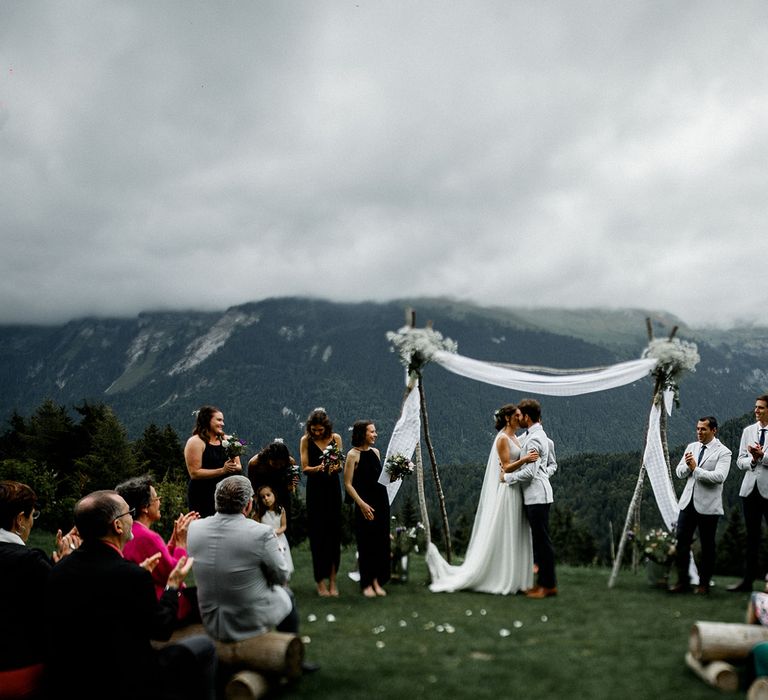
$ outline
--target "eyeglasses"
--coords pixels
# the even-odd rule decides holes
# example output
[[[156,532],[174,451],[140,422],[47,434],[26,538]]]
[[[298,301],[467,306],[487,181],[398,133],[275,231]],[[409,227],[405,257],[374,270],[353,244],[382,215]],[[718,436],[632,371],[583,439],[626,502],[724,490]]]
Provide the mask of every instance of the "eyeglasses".
[[[40,517],[41,513],[39,510],[33,510],[32,515],[33,520],[37,520]]]
[[[119,515],[114,518],[113,517],[113,521],[118,519],[127,515],[131,515],[132,518],[135,518],[136,508],[131,508],[126,512]]]

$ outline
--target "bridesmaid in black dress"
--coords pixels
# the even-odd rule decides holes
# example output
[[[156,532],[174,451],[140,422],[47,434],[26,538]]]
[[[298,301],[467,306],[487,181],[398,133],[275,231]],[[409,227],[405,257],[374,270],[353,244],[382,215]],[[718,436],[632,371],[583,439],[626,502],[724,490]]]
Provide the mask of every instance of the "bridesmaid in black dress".
[[[224,434],[224,420],[222,412],[214,406],[203,406],[198,411],[192,435],[187,441],[184,450],[184,456],[189,476],[188,489],[188,506],[190,511],[197,511],[202,518],[215,514],[214,494],[216,486],[225,477],[242,473],[240,458],[227,459],[226,450],[222,444],[222,438]]]
[[[312,556],[314,578],[319,596],[338,596],[337,575],[340,562],[341,542],[341,510],[342,502],[339,475],[341,463],[327,470],[322,463],[322,453],[332,442],[342,451],[341,435],[333,432],[332,424],[324,409],[317,408],[310,413],[306,423],[306,432],[300,440],[300,451],[302,471],[306,476],[306,502],[310,548]]]
[[[388,493],[386,487],[378,482],[382,469],[379,450],[373,446],[377,437],[375,425],[370,420],[354,422],[351,440],[353,446],[346,458],[344,477],[346,491],[355,503],[355,528],[361,591],[366,597],[385,596],[386,592],[381,586],[389,580],[391,568],[390,535],[390,514]]]

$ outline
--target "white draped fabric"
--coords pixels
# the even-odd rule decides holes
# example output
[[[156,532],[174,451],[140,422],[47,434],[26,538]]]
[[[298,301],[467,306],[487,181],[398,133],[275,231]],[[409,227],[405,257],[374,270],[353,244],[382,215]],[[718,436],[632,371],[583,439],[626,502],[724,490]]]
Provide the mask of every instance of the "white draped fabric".
[[[643,458],[643,463],[648,474],[660,513],[667,528],[671,531],[677,521],[679,513],[678,501],[669,475],[661,441],[660,426],[661,408],[654,403],[650,412],[648,430]]]
[[[408,395],[403,405],[400,417],[395,426],[387,448],[384,464],[389,457],[400,453],[409,459],[413,456],[416,446],[419,441],[421,429],[419,392],[414,388]],[[385,468],[383,468],[378,481],[387,488],[390,503],[391,505],[401,485],[401,479],[391,483]]]
[[[558,396],[570,396],[601,391],[625,385],[647,376],[657,363],[656,358],[646,358],[620,363],[595,371],[566,375],[543,375],[526,372],[504,365],[481,361],[441,350],[435,352],[431,359],[449,371],[462,376],[494,385],[529,393]]]
[[[533,558],[530,530],[524,514],[522,497],[519,485],[510,486],[500,482],[500,463],[494,439],[488,459],[478,505],[465,557],[462,565],[452,565],[445,561],[435,545],[430,542],[425,557],[432,581],[429,589],[434,592],[449,592],[467,589],[494,594],[507,595],[531,588],[533,584]],[[497,439],[508,440],[501,433]],[[513,458],[519,457],[519,448]]]

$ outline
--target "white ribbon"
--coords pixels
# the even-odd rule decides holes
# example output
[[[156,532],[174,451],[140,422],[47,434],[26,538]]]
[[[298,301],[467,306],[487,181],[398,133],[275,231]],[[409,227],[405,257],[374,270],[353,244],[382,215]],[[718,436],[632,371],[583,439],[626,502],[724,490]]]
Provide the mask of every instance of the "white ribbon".
[[[386,462],[389,457],[399,453],[411,460],[421,433],[419,392],[415,387],[409,393],[403,405],[400,417],[395,426],[387,448],[384,464],[378,482],[386,486],[388,492],[390,505],[391,505],[402,483],[402,478],[391,483],[386,468]]]

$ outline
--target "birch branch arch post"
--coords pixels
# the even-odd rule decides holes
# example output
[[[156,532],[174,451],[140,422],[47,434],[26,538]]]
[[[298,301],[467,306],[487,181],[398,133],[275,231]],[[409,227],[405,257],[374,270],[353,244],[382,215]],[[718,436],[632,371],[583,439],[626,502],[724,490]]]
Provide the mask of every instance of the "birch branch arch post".
[[[645,448],[635,487],[628,509],[608,584],[609,589],[614,586],[622,561],[631,526],[634,520],[636,533],[639,527],[643,485],[646,473],[650,476],[662,518],[670,532],[675,528],[679,513],[672,477],[667,440],[667,415],[671,414],[672,403],[679,407],[679,379],[685,371],[694,371],[700,359],[695,344],[676,339],[677,325],[673,329],[667,339],[654,339],[650,320],[646,319],[649,338],[649,344],[643,356],[657,358],[657,364],[651,372],[654,379],[650,416],[647,423]],[[638,563],[633,557],[633,566]]]
[[[451,535],[444,495],[435,454],[430,435],[426,399],[423,384],[423,369],[437,349],[455,353],[457,345],[454,341],[445,338],[431,327],[431,321],[423,329],[415,328],[415,310],[409,309],[406,313],[406,327],[400,331],[387,333],[387,338],[399,353],[401,362],[406,368],[406,390],[403,404],[407,401],[410,393],[416,388],[418,392],[419,402],[419,410],[424,438],[429,456],[441,514],[446,560],[450,563],[452,554]],[[423,467],[420,442],[417,442],[414,454],[414,462],[416,467],[417,489],[421,515],[425,528],[427,543],[431,542],[431,534],[424,490]]]

